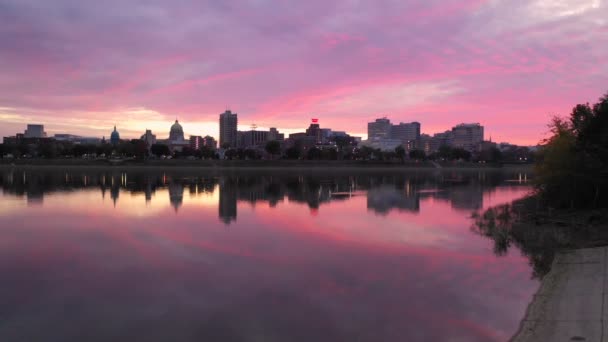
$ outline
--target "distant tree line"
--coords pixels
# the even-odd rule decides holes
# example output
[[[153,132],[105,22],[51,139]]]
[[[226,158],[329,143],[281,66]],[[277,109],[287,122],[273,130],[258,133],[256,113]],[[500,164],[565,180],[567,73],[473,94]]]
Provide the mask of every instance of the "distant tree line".
[[[550,123],[551,136],[544,141],[536,168],[537,189],[540,196],[549,203],[557,207],[584,208],[604,208],[608,206],[608,93],[592,106],[588,104],[579,104],[574,107],[567,118],[555,116]]]

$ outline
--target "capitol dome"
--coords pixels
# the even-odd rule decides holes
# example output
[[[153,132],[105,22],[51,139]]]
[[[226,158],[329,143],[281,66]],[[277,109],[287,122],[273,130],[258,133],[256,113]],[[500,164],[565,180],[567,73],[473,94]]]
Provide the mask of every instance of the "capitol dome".
[[[170,131],[169,140],[174,141],[183,141],[184,139],[184,135],[182,126],[179,123],[177,119],[174,124],[171,127]]]
[[[115,125],[114,128],[113,132],[111,132],[110,140],[111,144],[118,144],[120,140],[120,136],[118,131],[117,130]]]

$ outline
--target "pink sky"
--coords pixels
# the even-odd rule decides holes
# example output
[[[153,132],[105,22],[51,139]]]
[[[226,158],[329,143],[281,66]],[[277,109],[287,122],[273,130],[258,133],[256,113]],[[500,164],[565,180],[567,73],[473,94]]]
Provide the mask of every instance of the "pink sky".
[[[395,122],[420,121],[424,133],[440,132],[462,122],[479,122],[486,126],[486,138],[523,144],[535,144],[544,136],[550,116],[567,113],[576,103],[593,102],[608,90],[608,2],[604,0],[442,0],[356,1],[352,0],[283,2],[265,0],[233,2],[204,0],[126,2],[118,0],[91,2],[75,0],[0,0],[0,136],[22,132],[27,123],[43,123],[49,133],[68,133],[107,137],[115,123],[124,138],[139,137],[147,127],[165,139],[174,118],[179,118],[187,134],[218,136],[218,116],[227,106],[238,113],[242,129],[254,123],[261,128],[276,127],[288,133],[304,129],[313,117],[319,118],[321,126],[365,136],[367,122],[385,115]]]

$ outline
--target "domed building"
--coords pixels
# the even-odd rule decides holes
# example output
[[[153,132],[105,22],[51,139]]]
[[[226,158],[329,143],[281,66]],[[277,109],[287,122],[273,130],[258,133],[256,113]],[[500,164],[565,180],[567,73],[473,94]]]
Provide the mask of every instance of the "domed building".
[[[110,139],[110,143],[113,145],[117,145],[120,141],[120,137],[119,133],[116,128],[116,126],[114,126],[114,129],[112,133],[111,134]]]
[[[174,124],[171,126],[168,141],[167,139],[167,144],[172,152],[182,151],[184,147],[189,147],[190,144],[189,141],[185,140],[182,126],[179,123],[177,119],[176,119]]]
[[[174,124],[171,127],[169,136],[169,140],[172,141],[183,141],[185,140],[182,126],[179,123],[177,119],[176,119]]]

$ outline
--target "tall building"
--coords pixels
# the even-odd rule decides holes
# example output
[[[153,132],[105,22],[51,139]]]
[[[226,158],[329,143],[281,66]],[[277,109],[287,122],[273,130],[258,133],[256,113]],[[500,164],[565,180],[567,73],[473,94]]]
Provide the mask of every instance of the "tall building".
[[[28,124],[26,129],[24,132],[24,137],[27,138],[44,138],[46,137],[46,133],[44,131],[44,127],[43,125],[35,124]]]
[[[373,122],[368,123],[368,140],[381,139],[387,139],[391,137],[391,125],[390,120],[385,117],[377,119]]]
[[[220,126],[220,140],[219,138],[220,147],[224,147],[226,145],[233,148],[237,147],[237,131],[238,121],[237,114],[233,113],[229,110],[226,110],[224,113],[220,114]]]
[[[116,128],[116,126],[114,126],[114,130],[111,133],[110,139],[110,143],[113,145],[117,145],[120,141],[120,137],[119,133]]]
[[[190,136],[190,148],[193,150],[200,150],[204,145],[204,139],[200,136]]]
[[[156,144],[157,142],[156,135],[152,134],[152,131],[150,130],[146,130],[145,134],[141,136],[141,140],[145,142],[147,146],[148,149],[150,149],[152,145]]]
[[[311,123],[309,127],[306,131],[306,135],[310,137],[314,137],[315,138],[317,142],[321,142],[321,129],[317,119],[312,119]]]
[[[484,127],[477,123],[470,124],[460,124],[452,128],[452,147],[462,148],[470,152],[475,152],[480,150],[482,143],[484,139]]]
[[[420,137],[420,129],[421,127],[419,122],[413,122],[409,123],[402,123],[395,125],[391,125],[391,139],[398,139],[402,141],[404,146],[412,146],[416,147],[418,141]]]

